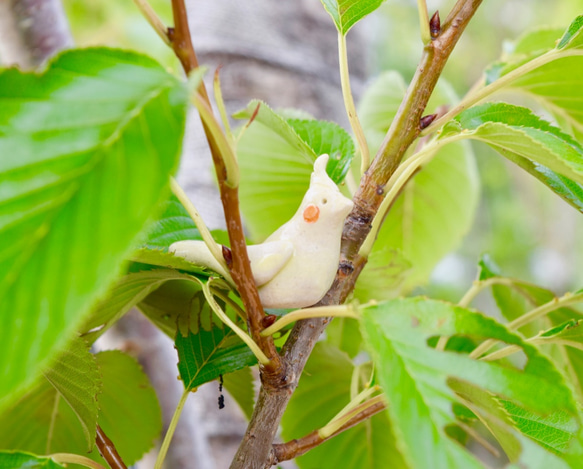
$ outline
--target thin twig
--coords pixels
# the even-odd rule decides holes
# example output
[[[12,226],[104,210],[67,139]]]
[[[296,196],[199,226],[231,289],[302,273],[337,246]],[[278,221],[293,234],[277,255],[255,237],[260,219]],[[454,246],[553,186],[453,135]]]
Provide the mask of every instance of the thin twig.
[[[103,458],[109,465],[113,469],[127,469],[127,467],[119,455],[115,446],[111,440],[107,436],[104,432],[99,425],[97,425],[96,442],[97,447],[100,453]]]
[[[383,402],[375,402],[373,405],[369,406],[354,416],[334,433],[326,438],[322,438],[317,430],[299,439],[295,439],[285,443],[273,445],[271,460],[272,465],[277,463],[295,458],[318,446],[333,437],[353,427],[363,421],[384,410],[387,405]]]
[[[210,148],[216,173],[230,241],[233,258],[231,269],[231,274],[239,292],[248,317],[248,328],[254,341],[269,359],[269,364],[264,366],[266,379],[273,379],[279,383],[284,373],[282,369],[280,359],[271,337],[262,337],[260,333],[262,329],[262,320],[265,315],[253,277],[247,252],[246,244],[239,207],[238,187],[230,187],[227,183],[227,170],[218,145],[209,129],[203,122],[203,126]],[[184,69],[187,74],[198,67],[198,62],[191,38],[184,0],[172,0],[172,4],[174,20],[174,30],[171,36],[172,46]],[[197,92],[210,110],[211,106],[205,85],[202,81]]]

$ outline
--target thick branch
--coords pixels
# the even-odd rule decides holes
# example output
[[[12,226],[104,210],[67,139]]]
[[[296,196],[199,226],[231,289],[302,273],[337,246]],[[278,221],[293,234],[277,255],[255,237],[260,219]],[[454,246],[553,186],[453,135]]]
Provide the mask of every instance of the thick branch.
[[[203,122],[203,126],[210,148],[216,173],[231,245],[232,257],[231,274],[240,294],[248,316],[248,327],[254,340],[272,362],[264,368],[264,380],[279,385],[283,372],[277,351],[271,337],[261,337],[262,320],[265,316],[258,292],[253,277],[247,252],[239,205],[238,188],[229,186],[226,182],[227,178],[227,171],[216,142],[212,134]],[[198,67],[198,62],[191,38],[184,0],[172,0],[175,27],[169,35],[174,50],[187,74]],[[210,108],[211,106],[205,86],[201,83],[199,92]]]
[[[383,199],[383,188],[399,164],[406,151],[421,131],[420,121],[433,90],[449,56],[471,18],[481,3],[481,0],[459,0],[445,22],[443,27],[430,44],[425,47],[423,56],[405,97],[381,147],[372,164],[363,177],[354,198],[355,206],[345,223],[340,266],[334,283],[319,305],[341,304],[351,291],[367,260],[358,257],[358,251],[370,230],[371,223]],[[329,321],[329,317],[300,321],[293,329],[283,349],[283,355],[288,374],[286,384],[279,389],[269,389],[263,386],[247,432],[232,464],[230,469],[259,469],[271,466],[268,460],[272,442],[285,408],[295,389],[302,371],[315,343]]]
[[[97,427],[96,444],[100,453],[103,458],[109,465],[113,469],[128,469],[119,455],[113,443],[107,436],[103,431],[99,425]]]
[[[351,428],[365,420],[386,409],[386,404],[382,402],[378,402],[360,412],[351,419],[332,435],[326,438],[320,437],[318,429],[299,439],[295,439],[282,444],[274,444],[273,447],[271,464],[274,465],[280,462],[296,458],[302,455],[333,437]]]

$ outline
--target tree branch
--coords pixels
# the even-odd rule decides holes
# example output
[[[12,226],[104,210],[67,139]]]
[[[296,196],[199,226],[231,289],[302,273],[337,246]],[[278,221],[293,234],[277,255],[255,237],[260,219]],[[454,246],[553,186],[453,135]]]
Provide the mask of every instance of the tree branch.
[[[254,340],[271,362],[263,367],[262,374],[262,379],[275,385],[279,385],[284,374],[280,359],[271,337],[263,337],[259,334],[263,328],[262,321],[265,315],[253,277],[248,256],[239,206],[238,187],[230,187],[227,183],[227,171],[225,163],[220,153],[218,145],[209,129],[203,122],[203,126],[210,148],[216,173],[231,245],[232,257],[231,274],[240,294],[248,316],[248,328]],[[187,74],[198,67],[198,61],[192,42],[184,0],[172,0],[172,4],[174,20],[174,29],[169,31],[169,37],[174,51]],[[205,86],[202,82],[198,91],[207,105],[211,110],[211,105]]]
[[[317,306],[340,304],[347,298],[367,261],[357,254],[370,229],[371,223],[383,199],[383,188],[398,166],[406,151],[421,131],[420,122],[429,98],[454,47],[482,0],[459,0],[456,4],[439,32],[426,47],[416,73],[380,149],[370,167],[364,175],[354,198],[355,206],[345,223],[342,240],[342,249],[339,269],[333,285]],[[296,387],[303,368],[318,338],[331,318],[318,318],[298,322],[293,329],[282,351],[284,364],[287,369],[287,378],[279,388],[262,386],[247,432],[231,465],[231,469],[258,469],[270,467],[269,454],[283,412]]]
[[[96,444],[101,455],[111,468],[112,469],[127,469],[127,467],[119,455],[113,443],[107,436],[103,431],[99,425],[97,425]]]
[[[378,402],[374,404],[366,407],[338,429],[339,430],[328,437],[324,438],[321,437],[318,429],[299,439],[295,439],[282,444],[273,444],[270,464],[274,465],[287,460],[293,459],[302,455],[333,437],[351,428],[378,413],[386,409],[386,404],[383,402]]]

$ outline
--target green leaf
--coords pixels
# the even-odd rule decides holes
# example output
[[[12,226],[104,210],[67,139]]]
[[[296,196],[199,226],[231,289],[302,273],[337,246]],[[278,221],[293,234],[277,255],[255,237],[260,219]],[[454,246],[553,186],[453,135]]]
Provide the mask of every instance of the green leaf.
[[[28,453],[22,452],[0,451],[0,469],[18,469],[22,468],[31,469],[57,469],[66,467],[55,462],[49,457],[38,456]]]
[[[98,423],[105,433],[112,441],[124,462],[129,466],[140,460],[144,454],[150,450],[160,435],[162,428],[162,420],[160,407],[155,392],[150,383],[148,378],[134,358],[119,351],[106,351],[96,354],[96,358],[103,377],[103,391],[98,398],[100,409]]]
[[[49,368],[44,372],[44,376],[39,376],[32,388],[0,413],[0,448],[25,450],[40,454],[63,452],[70,452],[84,454],[93,449],[95,440],[95,432],[98,416],[97,394],[102,390],[101,376],[95,359],[81,339],[75,339],[70,347],[57,356]]]
[[[134,248],[145,225],[156,213],[159,205],[168,195],[168,178],[177,166],[184,126],[187,96],[183,85],[151,59],[134,53],[98,48],[67,51],[55,59],[41,76],[12,69],[0,72],[0,184],[0,303],[2,307],[0,329],[0,396],[5,396],[21,385],[32,380],[40,363],[51,358],[57,346],[62,344],[97,298],[103,295],[119,271],[121,261]]]
[[[581,29],[582,17],[577,17],[561,38],[561,31],[549,28],[536,30],[519,38],[512,52],[506,55],[486,72],[486,85],[512,72],[517,76],[506,86],[512,90],[531,96],[551,112],[561,127],[579,139],[583,138],[583,115],[581,108],[583,102],[582,87],[583,57],[580,52],[583,42]]]
[[[249,229],[251,239],[255,242],[261,242],[292,217],[296,211],[309,185],[314,162],[320,150],[330,151],[337,156],[339,151],[353,152],[353,148],[346,142],[346,132],[330,123],[317,121],[291,120],[297,126],[302,138],[290,123],[272,110],[264,102],[252,101],[247,108],[235,114],[235,118],[250,118],[258,110],[252,123],[239,138],[237,147],[241,176],[239,192],[241,207]],[[342,154],[339,159],[331,158],[327,166],[327,172],[337,184],[345,173],[354,153]]]
[[[446,132],[452,131],[456,124],[462,138],[473,138],[484,142],[512,161],[516,158],[523,158],[545,167],[578,183],[583,183],[583,149],[580,144],[556,127],[532,113],[529,109],[504,103],[488,103],[470,108],[463,112],[455,118],[455,124],[446,126]]]
[[[516,319],[534,308],[556,299],[555,294],[551,291],[533,284],[517,279],[508,279],[512,282],[511,286],[499,284],[492,285],[492,293],[499,309],[504,317],[510,321]],[[534,324],[526,326],[520,330],[528,336],[537,335],[540,330],[552,328],[545,333],[550,334],[562,332],[566,332],[569,325],[578,323],[583,317],[579,311],[572,307],[562,307],[548,314],[545,319]],[[561,351],[555,359],[558,366],[562,367],[564,372],[569,378],[580,400],[583,398],[583,350],[571,347],[563,347],[564,344],[556,344]],[[487,275],[491,277],[502,276],[497,266],[489,257],[485,257],[480,263],[481,269],[480,280]],[[577,335],[579,331],[574,329],[570,333]]]
[[[249,348],[237,336],[232,330],[216,319],[211,309],[206,305],[195,317],[190,317],[184,327],[180,327],[176,334],[175,343],[179,358],[178,367],[180,375],[186,389],[192,390],[205,383],[216,379],[220,376],[239,370],[257,363],[257,359]]]
[[[377,9],[385,0],[320,0],[332,18],[339,32],[344,35],[350,30],[353,25],[363,18]]]
[[[256,358],[251,351],[231,330],[227,330],[216,327],[212,327],[210,331],[201,328],[196,335],[191,332],[185,337],[178,331],[175,343],[179,358],[178,368],[186,389],[193,390],[202,384],[216,379],[221,375],[233,372],[257,363]]]
[[[224,375],[223,380],[224,387],[239,405],[247,419],[250,419],[253,411],[255,400],[255,390],[254,379],[250,368],[247,367],[240,370]]]
[[[294,130],[302,140],[310,146],[316,155],[328,154],[330,158],[326,169],[331,179],[337,183],[343,181],[350,167],[355,151],[354,143],[352,137],[344,129],[334,122],[324,121],[320,121],[312,119],[288,119],[287,122]]]
[[[389,212],[369,258],[369,262],[360,277],[354,294],[363,301],[392,298],[401,289],[406,289],[425,281],[439,260],[457,246],[471,227],[479,196],[479,182],[474,157],[468,144],[457,144],[444,148],[407,185]],[[359,114],[372,154],[379,147],[403,98],[406,88],[404,81],[397,72],[389,72],[382,75],[366,90],[359,108]],[[430,113],[439,106],[456,100],[455,94],[446,83],[441,82],[428,106]]]
[[[571,24],[557,45],[557,49],[562,50],[562,49],[583,48],[583,16],[578,16]]]
[[[555,453],[562,453],[567,451],[571,442],[573,435],[577,433],[579,427],[577,420],[571,416],[566,412],[556,412],[549,416],[540,416],[520,407],[509,401],[502,400],[503,407],[514,423],[517,428],[524,434],[532,439],[545,448]]]
[[[391,420],[398,428],[403,451],[414,467],[481,467],[477,461],[449,438],[445,432],[445,426],[457,423],[451,405],[456,402],[456,397],[447,380],[457,379],[482,388],[492,394],[513,402],[536,414],[545,415],[555,412],[564,412],[577,420],[577,409],[572,396],[561,375],[549,360],[515,334],[509,332],[495,321],[477,313],[446,303],[418,298],[410,298],[390,301],[363,309],[363,334],[373,357],[379,380],[389,402],[388,409]],[[437,351],[427,345],[427,339],[437,335],[460,335],[478,339],[492,338],[521,347],[527,358],[527,364],[521,369],[498,363],[473,360],[459,353]],[[424,451],[417,451],[422,446]]]
[[[161,330],[173,339],[180,324],[184,327],[189,323],[191,329],[196,331],[198,326],[198,318],[204,308],[209,308],[204,297],[200,284],[191,277],[166,281],[158,288],[151,293],[138,304],[138,308]]]
[[[90,376],[97,370],[97,378],[101,377],[102,384],[101,391],[97,397],[99,416],[93,423],[92,432],[95,433],[95,423],[99,424],[106,434],[114,443],[124,461],[129,465],[140,459],[143,454],[150,449],[161,430],[161,413],[155,394],[146,377],[134,359],[118,351],[98,353],[93,360],[89,370],[76,370],[78,375],[84,371]],[[92,450],[89,454],[84,429],[79,418],[64,398],[45,378],[41,377],[32,389],[0,415],[0,448],[25,450],[40,454],[61,452],[83,454],[102,464],[106,464],[92,442],[91,446]],[[88,387],[87,378],[82,378],[77,383],[79,388]],[[78,393],[80,397],[88,394],[88,389],[81,389]],[[73,402],[74,406],[79,407],[79,403]]]
[[[285,440],[301,437],[327,424],[350,400],[350,389],[354,366],[347,355],[331,345],[319,342],[315,347],[306,365],[298,386],[287,408],[282,420],[283,436]],[[381,413],[334,437],[310,451],[296,460],[300,468],[331,469],[335,468],[350,469],[402,468],[406,467],[395,444],[395,437],[385,414]]]
[[[90,451],[94,447],[98,412],[97,396],[102,386],[101,377],[94,357],[90,352],[88,346],[82,339],[76,337],[66,349],[59,354],[53,363],[43,374],[47,381],[56,389],[60,396],[71,408],[77,416],[81,424],[86,441],[86,451]]]
[[[167,282],[182,279],[190,281],[190,276],[174,270],[156,269],[127,274],[120,278],[110,290],[104,299],[98,303],[84,323],[78,329],[86,340],[92,343],[106,331],[134,306],[141,302],[154,291]]]

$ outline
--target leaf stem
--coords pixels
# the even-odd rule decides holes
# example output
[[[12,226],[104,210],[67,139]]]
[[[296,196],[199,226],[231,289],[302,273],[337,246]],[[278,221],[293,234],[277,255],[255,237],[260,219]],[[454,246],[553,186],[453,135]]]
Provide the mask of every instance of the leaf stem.
[[[583,55],[583,51],[579,50],[560,51],[560,50],[553,49],[515,69],[486,86],[472,91],[466,95],[462,101],[442,116],[434,121],[432,124],[422,131],[421,135],[427,135],[437,130],[447,122],[466,109],[474,105],[526,74],[555,60],[572,56],[579,56]]]
[[[180,417],[183,410],[184,406],[191,391],[185,389],[182,394],[178,404],[176,408],[163,441],[155,463],[154,469],[161,469],[177,426]]]
[[[361,173],[364,173],[368,168],[370,164],[370,158],[368,146],[363,130],[357,115],[356,108],[351,90],[350,83],[348,64],[346,40],[346,36],[338,31],[338,42],[339,66],[342,92],[345,107],[350,124],[358,145],[361,157]]]
[[[322,439],[326,439],[337,432],[346,422],[345,417],[349,414],[351,414],[353,410],[374,393],[380,390],[380,386],[374,386],[365,389],[357,395],[335,416],[323,427],[318,430],[318,434]]]
[[[248,334],[236,325],[224,312],[214,298],[214,295],[210,288],[211,279],[205,283],[201,283],[204,295],[207,301],[219,319],[232,329],[251,350],[257,358],[260,363],[264,365],[269,365],[270,360]]]
[[[220,66],[215,72],[214,76],[213,85],[215,101],[225,130],[226,136],[231,146],[234,148],[235,142],[231,129],[222,93],[220,78]]]
[[[385,403],[385,399],[383,395],[378,395],[358,404],[349,403],[333,420],[324,427],[318,430],[318,435],[324,440],[330,437],[336,433],[350,421],[364,410],[379,403]],[[374,387],[364,391],[357,398],[357,399],[366,392],[369,395],[378,390]]]
[[[154,30],[166,45],[172,48],[172,44],[168,36],[168,30],[166,26],[162,21],[148,2],[147,0],[134,0],[134,2],[143,15]]]
[[[228,139],[216,118],[210,106],[200,93],[196,92],[193,97],[193,102],[199,112],[206,129],[212,136],[218,153],[224,166],[225,175],[224,182],[229,188],[233,189],[238,187],[240,178],[239,173],[239,168],[232,142]]]
[[[211,233],[200,214],[192,202],[174,178],[171,178],[170,185],[172,192],[182,204],[194,222],[204,241],[209,250],[215,259],[224,269],[227,280],[232,284],[234,284],[233,280],[230,275],[226,262],[218,245],[214,240]]]
[[[104,466],[84,456],[68,453],[57,453],[47,456],[57,463],[62,464],[76,464],[84,466],[93,469],[106,469]]]
[[[426,47],[431,41],[431,35],[429,25],[429,19],[427,5],[426,0],[417,0],[419,17],[421,38],[422,42]]]
[[[560,308],[583,301],[583,293],[579,293],[575,294],[571,293],[567,293],[559,298],[555,298],[549,302],[538,307],[512,321],[507,326],[509,330],[516,330],[533,321],[544,316],[553,311]],[[478,358],[490,349],[490,348],[499,341],[492,339],[484,341],[484,342],[470,353],[470,358]]]
[[[357,319],[361,318],[353,305],[332,305],[330,306],[322,306],[296,310],[288,313],[276,322],[261,332],[261,335],[266,337],[272,335],[280,330],[287,325],[299,320],[311,318],[326,317],[347,317]]]

